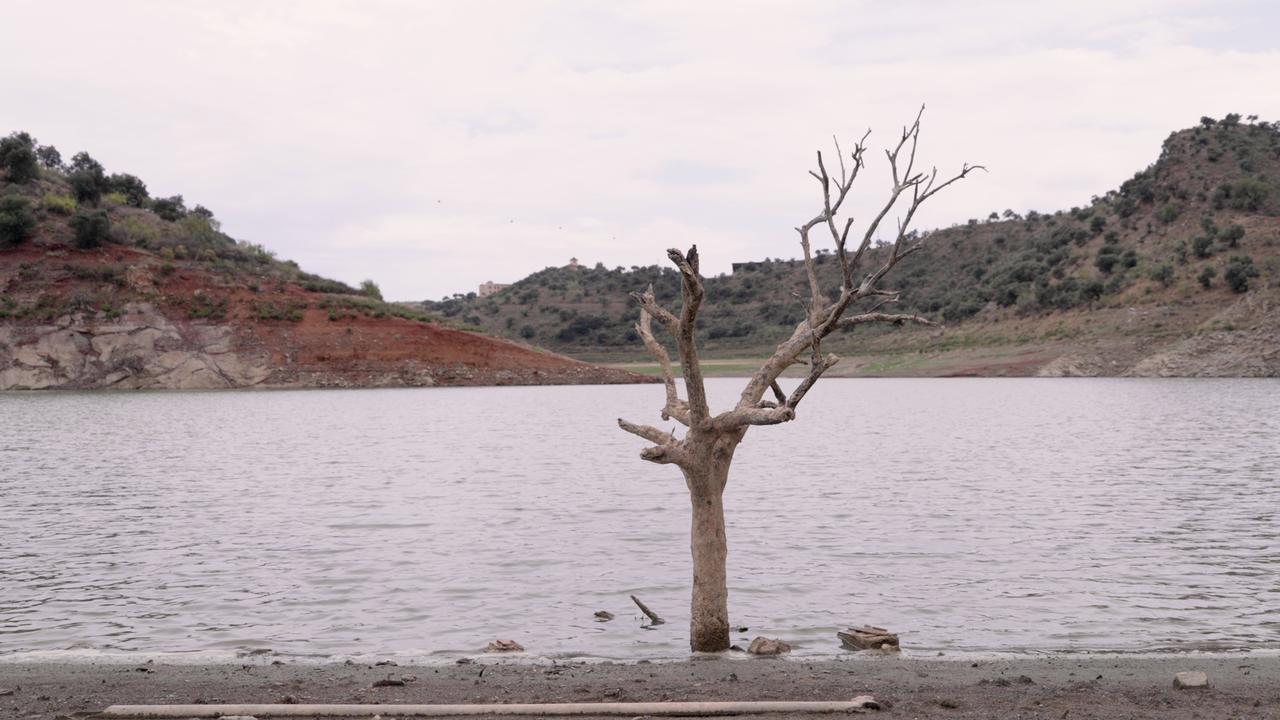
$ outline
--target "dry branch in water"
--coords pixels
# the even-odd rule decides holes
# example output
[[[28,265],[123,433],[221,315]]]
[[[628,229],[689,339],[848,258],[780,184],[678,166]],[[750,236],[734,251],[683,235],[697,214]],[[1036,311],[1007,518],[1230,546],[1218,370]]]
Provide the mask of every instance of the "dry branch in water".
[[[696,244],[686,252],[668,249],[668,257],[680,273],[682,305],[677,315],[658,304],[652,288],[632,295],[641,306],[636,332],[659,365],[667,397],[659,416],[687,427],[682,438],[671,431],[618,419],[619,427],[653,444],[640,452],[643,460],[679,466],[687,482],[692,508],[691,546],[694,565],[690,644],[695,651],[717,651],[729,648],[725,560],[727,556],[722,498],[734,452],[750,426],[779,424],[796,419],[799,405],[825,372],[839,362],[839,356],[821,353],[821,341],[837,329],[872,323],[934,325],[932,321],[920,315],[883,313],[881,308],[898,300],[899,292],[878,287],[882,279],[902,260],[923,246],[910,234],[910,225],[920,207],[936,194],[984,166],[964,164],[955,175],[940,179],[937,169],[917,171],[916,162],[923,106],[912,124],[904,128],[893,149],[885,149],[891,176],[890,194],[851,251],[848,244],[854,218],[838,219],[840,211],[865,165],[867,131],[846,158],[835,141],[838,175],[832,175],[821,151],[817,153],[817,170],[809,173],[821,185],[822,209],[811,219],[797,228],[808,287],[807,297],[797,295],[807,315],[751,377],[734,407],[714,415],[709,409],[694,331],[704,292]],[[840,267],[840,286],[833,300],[820,284],[810,236],[819,226],[827,229]],[[884,219],[901,201],[905,203],[890,250],[883,261],[855,281],[856,274]],[[687,397],[681,399],[670,356],[653,334],[654,319],[674,338]],[[809,372],[788,396],[777,381],[784,371],[795,364],[808,364]],[[870,305],[851,315],[853,307],[865,299]]]
[[[645,616],[649,618],[651,625],[660,625],[666,622],[634,595],[629,596]]]

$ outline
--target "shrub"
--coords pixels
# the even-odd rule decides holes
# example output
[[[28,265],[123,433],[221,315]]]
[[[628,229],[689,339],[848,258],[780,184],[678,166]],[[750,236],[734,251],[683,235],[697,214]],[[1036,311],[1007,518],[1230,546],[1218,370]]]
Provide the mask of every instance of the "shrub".
[[[1151,279],[1160,282],[1163,286],[1168,287],[1171,283],[1174,276],[1174,269],[1172,265],[1166,263],[1151,271]]]
[[[1211,266],[1207,266],[1201,271],[1197,277],[1197,279],[1203,287],[1207,289],[1211,287],[1212,280],[1216,275],[1216,269]]]
[[[1212,253],[1212,238],[1205,236],[1198,236],[1193,240],[1192,249],[1196,257],[1201,258],[1208,258]]]
[[[75,232],[76,244],[80,249],[90,249],[98,247],[107,241],[110,229],[110,220],[105,210],[83,211],[78,212],[70,219],[70,225]]]
[[[1164,224],[1169,224],[1175,221],[1181,213],[1182,209],[1180,205],[1174,202],[1168,202],[1161,207],[1157,214],[1157,219]]]
[[[1089,302],[1095,301],[1101,298],[1105,290],[1104,284],[1100,281],[1096,279],[1092,279],[1082,284],[1079,291],[1082,301]]]
[[[520,329],[519,334],[521,338],[528,339],[533,339],[536,335],[536,331],[534,327],[526,324]]]
[[[1124,251],[1120,259],[1120,263],[1124,269],[1130,269],[1136,266],[1138,261],[1138,257],[1136,251],[1131,248]]]
[[[105,187],[109,192],[118,193],[125,197],[127,204],[133,207],[140,208],[144,207],[149,198],[149,194],[145,184],[137,177],[130,174],[113,174],[106,180]]]
[[[151,223],[139,217],[125,216],[115,225],[122,239],[140,247],[149,247],[160,239],[160,234],[157,228]],[[169,250],[171,256],[172,250]]]
[[[102,196],[102,200],[106,202],[108,205],[116,207],[128,205],[128,198],[123,193],[117,192],[109,192]]]
[[[13,245],[19,244],[29,238],[36,226],[36,220],[30,209],[30,203],[26,198],[15,195],[0,196],[0,244]]]
[[[1231,290],[1237,293],[1242,293],[1248,291],[1249,279],[1259,277],[1259,272],[1249,256],[1233,256],[1229,260],[1224,273],[1224,279]]]
[[[43,205],[47,210],[56,214],[65,215],[71,215],[75,213],[77,209],[77,205],[76,201],[73,197],[50,192],[43,195]]]
[[[179,218],[179,223],[186,235],[186,239],[190,240],[195,244],[210,245],[218,243],[221,238],[220,234],[210,224],[209,220],[201,216],[193,214],[188,214]]]
[[[35,141],[29,134],[22,132],[16,132],[0,140],[0,168],[5,171],[9,181],[16,184],[23,184],[37,177],[39,171],[35,149]]]
[[[1214,207],[1218,209],[1228,208],[1249,211],[1257,211],[1262,208],[1270,192],[1270,186],[1265,181],[1254,178],[1246,178],[1223,184],[1216,189],[1213,199]]]
[[[187,210],[182,195],[176,195],[166,198],[156,198],[151,205],[151,210],[157,215],[163,219],[172,222],[180,220],[187,215]]]
[[[366,279],[361,284],[359,289],[361,294],[382,301],[383,297],[379,287],[376,282],[371,279]]]
[[[1090,222],[1090,232],[1096,236],[1102,232],[1106,225],[1106,220],[1104,216],[1100,215],[1094,215]]]
[[[1244,227],[1239,224],[1232,224],[1220,235],[1229,248],[1233,248],[1237,247],[1239,241],[1244,237],[1246,232]]]
[[[1095,265],[1099,270],[1105,274],[1110,274],[1113,270],[1115,266],[1121,262],[1121,254],[1117,246],[1111,245],[1104,245],[1099,251],[1095,259]]]

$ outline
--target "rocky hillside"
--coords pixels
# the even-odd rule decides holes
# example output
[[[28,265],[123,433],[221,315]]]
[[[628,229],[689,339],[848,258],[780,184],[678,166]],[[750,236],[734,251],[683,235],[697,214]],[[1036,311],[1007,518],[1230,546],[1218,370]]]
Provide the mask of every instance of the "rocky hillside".
[[[214,214],[199,205],[189,210],[181,196],[153,198],[140,178],[107,172],[84,152],[64,164],[57,150],[20,133],[0,139],[0,390],[60,388],[176,388],[476,385],[634,382],[643,379],[622,370],[602,368],[520,344],[450,327],[424,312],[382,302],[376,284],[368,281],[359,289],[301,271],[295,263],[279,260],[262,246],[234,240],[221,232]]]
[[[946,324],[946,330],[868,329],[829,341],[829,348],[848,357],[835,371],[871,375],[1011,374],[1160,375],[1280,375],[1280,174],[1280,125],[1232,115],[1170,134],[1154,163],[1117,188],[1075,208],[1049,213],[997,210],[963,224],[925,234],[925,249],[898,266],[886,284],[903,292],[900,309],[925,313]],[[584,359],[626,361],[646,359],[631,327],[637,312],[625,293],[653,284],[660,300],[678,302],[678,277],[672,269],[659,266],[609,269],[601,266],[542,270],[485,299],[469,296],[422,304],[427,310],[497,333],[543,345]],[[743,358],[766,356],[802,316],[793,292],[807,293],[802,267],[798,261],[769,259],[735,264],[734,273],[708,279],[700,330],[710,357]],[[836,288],[836,262],[827,254],[819,257],[827,287]],[[716,253],[715,247],[703,246],[704,257]]]

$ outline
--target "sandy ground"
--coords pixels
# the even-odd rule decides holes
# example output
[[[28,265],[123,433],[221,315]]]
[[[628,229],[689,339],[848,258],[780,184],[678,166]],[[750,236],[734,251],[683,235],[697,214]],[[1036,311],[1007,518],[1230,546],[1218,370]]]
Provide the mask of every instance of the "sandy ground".
[[[87,664],[0,664],[0,718],[48,718],[101,709],[113,704],[260,703],[469,703],[653,701],[664,700],[837,700],[870,693],[885,706],[875,716],[896,718],[1280,718],[1280,656],[1237,656],[1103,657],[1054,657],[972,661],[968,660],[853,657],[840,661],[711,658],[669,663],[541,665],[517,662],[453,664],[446,666],[405,666],[272,664],[268,657],[243,665]],[[1174,673],[1185,670],[1206,671],[1212,687],[1198,691],[1173,687]],[[404,686],[374,687],[376,681],[390,677],[406,681]]]

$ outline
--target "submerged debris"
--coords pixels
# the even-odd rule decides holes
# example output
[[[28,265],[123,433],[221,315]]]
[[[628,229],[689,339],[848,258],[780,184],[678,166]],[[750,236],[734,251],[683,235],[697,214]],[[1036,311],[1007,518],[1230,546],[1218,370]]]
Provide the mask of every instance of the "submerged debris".
[[[872,626],[860,626],[850,628],[837,634],[842,643],[842,647],[851,650],[869,650],[896,651],[900,649],[898,635],[883,628]]]
[[[522,652],[526,649],[514,640],[507,640],[499,639],[489,643],[486,647],[484,651],[488,653]]]

